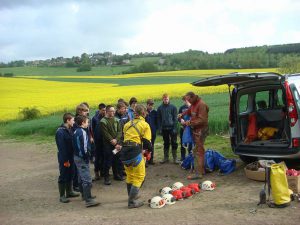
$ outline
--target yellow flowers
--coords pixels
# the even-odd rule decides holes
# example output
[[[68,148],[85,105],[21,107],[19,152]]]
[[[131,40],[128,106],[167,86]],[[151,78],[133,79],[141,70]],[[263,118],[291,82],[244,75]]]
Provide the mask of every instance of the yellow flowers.
[[[146,85],[118,86],[118,78],[146,77],[153,76],[157,76],[158,81],[160,76],[195,76],[195,81],[205,74],[225,74],[233,71],[225,70],[213,70],[209,71],[205,70],[197,71],[182,71],[158,73],[137,74],[123,75],[97,76],[97,78],[108,78],[112,79],[112,84],[102,83],[66,82],[40,80],[44,76],[32,76],[31,79],[23,77],[13,78],[0,78],[0,88],[1,94],[0,109],[0,121],[16,119],[20,110],[25,107],[36,107],[44,115],[59,111],[66,110],[74,111],[76,105],[84,101],[88,102],[92,107],[96,107],[101,102],[108,104],[115,104],[118,98],[123,98],[128,101],[132,96],[137,97],[139,101],[144,101],[149,98],[160,99],[163,93],[168,92],[171,98],[180,97],[188,91],[194,91],[200,95],[207,94],[224,92],[228,91],[227,86],[207,87],[200,88],[195,87],[188,83]],[[77,78],[95,78],[95,76],[73,76]],[[69,75],[63,78],[71,78]]]
[[[130,99],[130,97],[135,96],[141,101],[150,98],[159,99],[164,92],[169,93],[171,97],[180,97],[189,90],[193,90],[199,93],[206,94],[226,91],[227,87],[201,88],[194,87],[189,84],[146,85],[130,86],[118,86],[113,84],[93,83],[79,83],[48,81],[34,79],[14,78],[0,78],[1,86],[2,99],[0,102],[0,120],[16,119],[20,110],[25,107],[37,107],[44,115],[53,112],[60,111],[66,109],[70,109],[74,111],[76,105],[84,101],[86,101],[94,107],[101,102],[109,104],[115,103],[119,98]]]

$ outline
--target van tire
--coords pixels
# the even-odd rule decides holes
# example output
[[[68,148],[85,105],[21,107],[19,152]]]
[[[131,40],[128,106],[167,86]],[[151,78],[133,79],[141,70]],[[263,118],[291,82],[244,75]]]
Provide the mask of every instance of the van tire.
[[[257,158],[256,157],[246,156],[240,155],[239,157],[244,163],[248,164],[252,162],[257,161]]]

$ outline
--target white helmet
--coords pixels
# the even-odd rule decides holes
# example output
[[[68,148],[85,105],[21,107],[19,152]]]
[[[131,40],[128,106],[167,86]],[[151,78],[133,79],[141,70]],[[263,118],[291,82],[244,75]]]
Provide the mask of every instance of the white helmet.
[[[181,182],[175,182],[172,186],[172,190],[179,190],[180,188],[184,186]]]
[[[216,184],[210,181],[204,181],[201,185],[201,189],[203,190],[207,190],[211,191],[215,189],[216,185]]]
[[[166,203],[164,199],[159,196],[156,196],[154,197],[150,200],[149,198],[149,203],[151,208],[163,208],[161,207],[165,206]]]
[[[162,196],[166,194],[170,194],[172,190],[170,187],[165,187],[161,189],[160,192],[161,196]]]
[[[174,196],[171,194],[164,194],[162,198],[164,199],[166,204],[169,205],[175,204],[176,200]]]

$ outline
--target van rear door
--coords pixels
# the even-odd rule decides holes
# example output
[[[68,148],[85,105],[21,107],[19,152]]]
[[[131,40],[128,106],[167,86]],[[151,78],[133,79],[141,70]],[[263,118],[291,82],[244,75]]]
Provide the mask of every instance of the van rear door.
[[[192,85],[197,86],[214,86],[226,84],[230,85],[241,86],[250,85],[253,83],[259,82],[280,83],[280,82],[283,77],[283,76],[277,73],[266,72],[263,72],[259,73],[233,73],[225,75],[214,76],[206,78],[201,79],[192,83]]]

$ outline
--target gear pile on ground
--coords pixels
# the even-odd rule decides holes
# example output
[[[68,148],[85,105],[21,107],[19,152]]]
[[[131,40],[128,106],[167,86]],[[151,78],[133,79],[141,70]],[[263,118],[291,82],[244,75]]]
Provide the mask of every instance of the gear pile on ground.
[[[191,183],[185,186],[180,182],[176,182],[170,187],[165,187],[159,190],[159,195],[152,198],[148,200],[149,205],[151,208],[158,209],[163,207],[166,205],[172,205],[176,203],[176,201],[182,200],[190,198],[194,195],[200,193],[201,190],[206,191],[211,191],[215,189],[216,188],[216,184],[211,181],[208,181],[208,180],[201,183]]]

